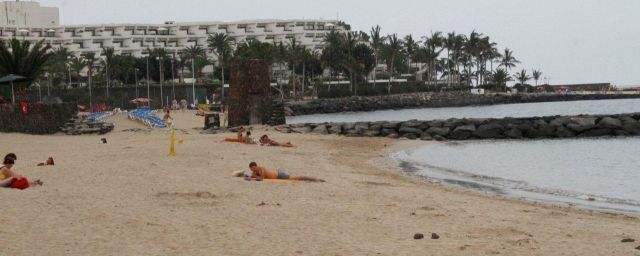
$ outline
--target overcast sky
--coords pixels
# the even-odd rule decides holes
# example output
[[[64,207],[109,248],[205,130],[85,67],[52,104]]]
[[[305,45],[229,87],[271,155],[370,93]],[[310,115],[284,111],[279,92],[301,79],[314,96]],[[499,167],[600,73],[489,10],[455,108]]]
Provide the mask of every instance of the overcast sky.
[[[413,34],[415,38],[427,35],[432,31],[456,32],[468,34],[474,29],[489,36],[503,48],[510,48],[522,63],[517,69],[540,69],[552,84],[567,83],[609,82],[619,85],[640,85],[640,0],[431,0],[398,0],[394,1],[368,0],[355,1],[343,0],[237,0],[39,0],[43,6],[55,6],[61,8],[61,24],[123,23],[128,22],[157,23],[170,20],[179,21],[231,21],[249,19],[275,18],[279,19],[308,18],[341,19],[352,25],[352,29],[369,31],[372,25],[380,24],[383,33]]]

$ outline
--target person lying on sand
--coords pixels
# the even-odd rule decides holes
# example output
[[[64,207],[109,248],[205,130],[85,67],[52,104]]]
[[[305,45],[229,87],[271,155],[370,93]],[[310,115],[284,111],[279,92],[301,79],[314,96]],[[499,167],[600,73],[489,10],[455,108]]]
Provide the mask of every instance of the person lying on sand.
[[[283,143],[279,143],[269,138],[268,135],[264,135],[259,139],[260,144],[270,146],[289,147],[293,147],[293,145],[289,142]]]
[[[298,181],[321,182],[325,182],[324,180],[312,177],[300,176],[291,176],[286,172],[282,170],[278,170],[277,172],[271,171],[264,167],[258,166],[256,162],[252,162],[249,166],[252,172],[250,178],[255,179],[269,179],[292,180]]]
[[[16,154],[11,153],[6,155],[3,162],[3,166],[0,167],[0,187],[4,187],[7,188],[11,186],[13,179],[23,179],[26,178],[12,171],[11,169],[14,165],[17,158]],[[38,180],[29,183],[32,186],[39,185],[43,185],[42,181]]]
[[[54,160],[52,157],[49,157],[46,162],[42,163],[40,163],[36,166],[51,166],[55,165]]]

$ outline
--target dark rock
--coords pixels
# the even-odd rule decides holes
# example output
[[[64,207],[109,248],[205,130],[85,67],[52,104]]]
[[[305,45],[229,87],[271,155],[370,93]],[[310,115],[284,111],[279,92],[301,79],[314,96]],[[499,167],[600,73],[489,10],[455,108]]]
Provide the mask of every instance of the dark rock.
[[[418,138],[418,135],[414,133],[406,133],[408,134],[404,134],[403,136],[408,139],[414,140]]]
[[[537,127],[539,128],[534,128],[529,130],[525,133],[525,137],[530,138],[547,138],[554,137],[556,128],[554,126],[545,124],[542,124]]]
[[[409,120],[411,121],[402,122],[400,125],[401,129],[403,127],[417,128],[423,123],[416,120]]]
[[[597,119],[592,117],[575,117],[570,119],[572,123],[571,123],[567,125],[567,129],[568,128],[576,132],[581,133],[581,132],[595,128]]]
[[[356,123],[356,126],[355,124],[354,129],[359,130],[368,130],[369,128],[369,123]]]
[[[560,118],[556,118],[551,121],[550,122],[549,124],[557,127],[569,125],[567,124],[571,123],[571,119],[567,117],[558,117]]]
[[[351,130],[355,128],[356,124],[354,123],[345,123],[343,126],[343,130]]]
[[[444,137],[439,135],[436,135],[432,137],[437,141],[443,141],[448,140]]]
[[[504,127],[501,125],[497,123],[488,123],[490,124],[485,124],[480,126],[473,135],[482,138],[500,138],[504,136],[502,134],[504,130]]]
[[[451,129],[442,127],[443,128],[437,127],[431,127],[425,132],[435,137],[435,136],[439,136],[444,137],[448,136],[450,132],[450,130]]]
[[[303,126],[305,127],[294,128],[290,129],[293,131],[291,132],[300,133],[308,133],[312,132],[312,128],[308,126]]]
[[[640,134],[640,122],[626,122],[628,123],[624,123],[623,128],[625,131],[631,134],[636,135]]]
[[[380,134],[384,136],[392,134],[397,134],[397,131],[395,129],[391,129],[383,128],[382,130],[381,128]]]
[[[602,128],[615,129],[622,128],[622,121],[619,120],[611,117],[604,117],[599,123],[598,121],[598,127]]]
[[[402,127],[398,130],[400,134],[414,133],[415,134],[422,134],[422,130],[415,128],[406,127]]]
[[[377,137],[381,134],[379,130],[368,130],[364,132],[363,135],[367,137]]]
[[[597,128],[599,129],[594,129],[586,131],[578,135],[581,137],[598,137],[602,136],[609,135],[612,133],[612,130],[607,128]]]
[[[629,136],[632,134],[630,134],[624,130],[614,130],[613,133],[615,136]]]
[[[395,133],[391,133],[393,134],[390,134],[386,136],[387,138],[396,139],[400,137],[399,134]]]
[[[475,125],[471,124],[467,125],[463,125],[458,127],[452,132],[450,137],[453,139],[460,140],[464,140],[470,138],[472,135],[476,130]]]
[[[312,133],[324,135],[329,134],[329,132],[326,126],[324,125],[319,125],[311,131],[313,132]]]
[[[419,240],[424,239],[424,235],[420,233],[416,233],[414,236],[415,241],[416,240]]]
[[[423,133],[420,139],[424,141],[429,141],[433,140],[433,137],[427,133]]]
[[[434,233],[432,233],[431,238],[432,239],[436,240],[440,238],[440,236],[438,234]]]
[[[635,242],[635,239],[627,238],[623,239],[620,241],[623,243],[630,243]]]
[[[510,129],[505,132],[505,134],[508,138],[515,139],[519,139],[523,138],[523,134],[521,130],[517,128],[513,127],[515,128]]]
[[[576,134],[572,131],[569,129],[565,127],[558,127],[556,130],[556,137],[561,138],[572,138],[576,136]]]
[[[382,128],[387,129],[396,129],[398,128],[400,123],[398,122],[389,122],[382,124]]]
[[[342,132],[342,124],[336,123],[334,125],[333,123],[329,129],[329,133],[332,134],[341,134]]]
[[[635,248],[636,250],[640,250],[640,246],[639,246]]]

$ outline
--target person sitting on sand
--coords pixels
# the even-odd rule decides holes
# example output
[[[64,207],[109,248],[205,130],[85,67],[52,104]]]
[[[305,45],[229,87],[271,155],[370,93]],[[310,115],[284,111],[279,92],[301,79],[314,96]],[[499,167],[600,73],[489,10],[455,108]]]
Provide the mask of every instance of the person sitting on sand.
[[[244,135],[243,142],[246,144],[257,144],[257,143],[251,136],[252,134],[249,130],[248,132],[247,130],[246,135],[245,137]]]
[[[291,176],[286,172],[282,170],[279,170],[276,172],[268,170],[264,167],[258,166],[256,162],[251,162],[249,166],[252,172],[250,178],[255,179],[269,179],[292,180],[298,181],[321,182],[325,182],[324,180],[312,177],[300,176]]]
[[[24,178],[24,177],[12,171],[11,169],[14,165],[18,157],[13,153],[11,153],[6,155],[3,162],[3,166],[0,167],[0,187],[4,187],[7,188],[11,186],[13,179],[20,179]],[[42,181],[38,180],[30,183],[31,186],[38,185],[43,185]]]
[[[244,127],[240,127],[237,132],[237,137],[238,141],[244,141],[243,134],[246,131]]]
[[[293,145],[289,142],[283,143],[279,143],[269,138],[268,135],[264,135],[259,139],[260,144],[270,146],[289,147],[293,147]]]
[[[51,166],[55,165],[54,160],[52,157],[49,157],[46,162],[42,163],[40,163],[36,166]]]

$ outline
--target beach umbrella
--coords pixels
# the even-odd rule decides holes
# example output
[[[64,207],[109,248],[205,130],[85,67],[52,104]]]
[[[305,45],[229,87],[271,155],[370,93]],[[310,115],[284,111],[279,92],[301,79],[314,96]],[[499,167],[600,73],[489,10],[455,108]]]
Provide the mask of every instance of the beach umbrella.
[[[149,103],[151,100],[147,98],[138,98],[130,100],[130,102],[135,104],[140,103]]]
[[[14,87],[13,83],[16,82],[26,81],[28,80],[26,77],[18,75],[10,74],[1,78],[0,79],[0,84],[5,84],[9,83],[11,85],[12,97],[12,103],[15,104],[15,98]]]

